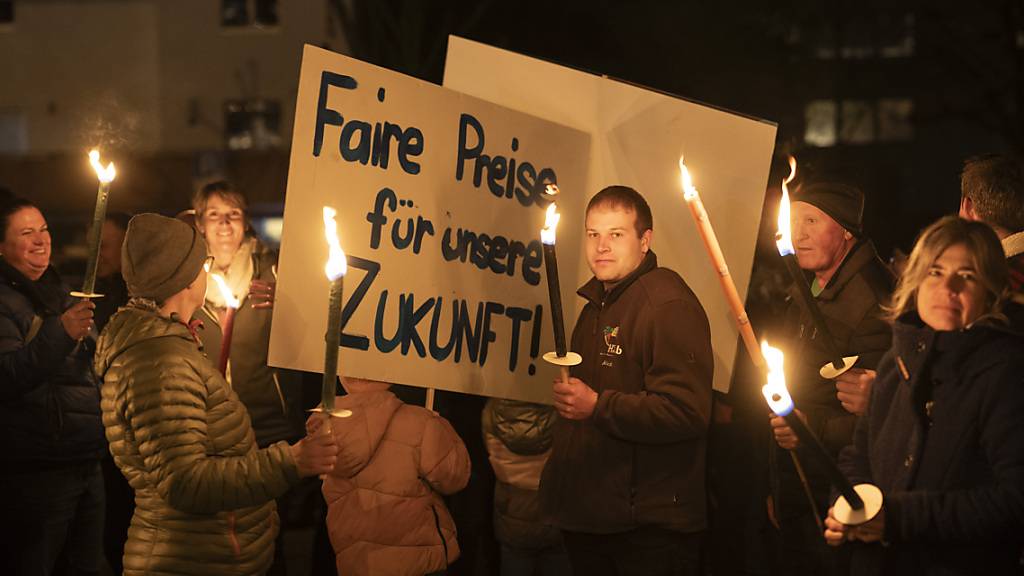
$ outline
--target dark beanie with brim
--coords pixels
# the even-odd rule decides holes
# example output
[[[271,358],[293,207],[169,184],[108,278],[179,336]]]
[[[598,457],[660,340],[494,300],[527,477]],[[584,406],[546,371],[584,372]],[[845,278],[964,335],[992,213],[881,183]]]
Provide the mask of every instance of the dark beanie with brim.
[[[792,202],[805,202],[818,208],[828,215],[846,230],[856,236],[860,236],[862,232],[862,220],[864,204],[864,194],[859,188],[847,184],[831,182],[821,182],[803,186],[793,194]]]
[[[198,277],[207,257],[207,248],[204,240],[195,228],[179,220],[151,213],[144,213],[135,216],[130,220],[122,248],[122,273],[130,296],[146,298],[161,303],[186,288]]]

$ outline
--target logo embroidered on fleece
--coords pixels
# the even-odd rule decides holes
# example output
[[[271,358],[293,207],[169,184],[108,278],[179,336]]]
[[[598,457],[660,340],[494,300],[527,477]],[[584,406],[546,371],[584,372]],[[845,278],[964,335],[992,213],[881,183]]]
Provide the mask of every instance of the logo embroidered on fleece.
[[[604,339],[606,346],[606,352],[602,352],[602,355],[610,356],[613,355],[622,355],[622,349],[618,342],[619,327],[605,326],[603,330]]]

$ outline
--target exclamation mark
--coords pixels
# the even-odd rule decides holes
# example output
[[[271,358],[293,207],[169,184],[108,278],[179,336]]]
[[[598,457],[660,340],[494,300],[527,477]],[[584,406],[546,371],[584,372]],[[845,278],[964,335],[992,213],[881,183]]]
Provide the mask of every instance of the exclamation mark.
[[[536,359],[539,353],[540,340],[543,314],[543,305],[536,305],[533,318],[533,326],[530,353],[531,358]],[[532,376],[536,373],[536,366],[532,361],[528,368],[528,374]]]

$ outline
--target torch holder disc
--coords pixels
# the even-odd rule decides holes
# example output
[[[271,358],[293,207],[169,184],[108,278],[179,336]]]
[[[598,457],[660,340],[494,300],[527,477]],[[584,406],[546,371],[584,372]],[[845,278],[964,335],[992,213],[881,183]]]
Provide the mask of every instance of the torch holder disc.
[[[575,366],[582,363],[582,356],[574,352],[567,352],[566,356],[560,358],[555,351],[544,353],[543,358],[548,363],[563,367]]]
[[[92,293],[86,293],[79,291],[73,291],[69,294],[73,297],[77,298],[92,299],[104,297],[104,294]]]
[[[334,417],[343,418],[347,418],[352,416],[352,411],[345,409],[335,409],[329,412],[330,416]],[[319,406],[308,411],[312,412],[321,413],[325,412],[325,410]]]
[[[863,483],[854,486],[854,490],[861,498],[864,504],[864,508],[857,510],[852,509],[846,499],[842,495],[837,499],[833,507],[833,516],[840,522],[848,526],[854,526],[863,524],[873,519],[882,508],[883,498],[881,490],[873,484]]]
[[[824,365],[819,371],[822,378],[829,379],[833,379],[844,373],[854,366],[854,365],[859,358],[859,356],[855,355],[853,356],[848,356],[843,358],[843,367],[840,369],[836,369],[831,362]]]

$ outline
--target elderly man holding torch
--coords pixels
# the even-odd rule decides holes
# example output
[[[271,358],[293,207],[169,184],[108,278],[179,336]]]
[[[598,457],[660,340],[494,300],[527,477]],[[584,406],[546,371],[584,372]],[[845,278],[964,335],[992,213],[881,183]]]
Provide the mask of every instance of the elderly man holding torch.
[[[841,182],[808,184],[794,194],[790,218],[792,242],[799,268],[804,272],[815,302],[824,320],[827,334],[817,329],[811,313],[795,286],[786,318],[786,356],[793,360],[787,364],[787,379],[799,414],[833,457],[850,442],[856,417],[866,409],[874,367],[891,343],[891,330],[883,317],[882,305],[887,301],[895,279],[879,257],[872,243],[862,235],[863,192]],[[768,510],[780,530],[782,574],[829,574],[832,561],[818,528],[826,511],[830,490],[828,478],[812,459],[803,459],[806,485],[785,450],[801,451],[798,439],[782,418],[772,417],[771,424],[777,446],[773,446],[770,455],[771,496]],[[856,366],[832,380],[821,375],[821,367],[832,362],[837,352],[844,356],[859,356]]]
[[[574,573],[590,575],[645,574],[698,574],[700,542],[706,526],[705,459],[711,400],[713,361],[707,316],[694,294],[676,272],[659,267],[651,247],[652,217],[648,204],[637,191],[619,185],[606,188],[592,198],[586,212],[586,257],[594,277],[578,291],[587,301],[573,332],[570,349],[582,355],[583,363],[572,368],[570,381],[554,383],[555,405],[562,419],[555,425],[552,454],[541,476],[540,495],[543,513],[562,531]]]
[[[97,345],[95,371],[103,379],[102,398],[103,421],[113,458],[135,491],[136,503],[124,556],[124,574],[265,574],[274,555],[274,541],[279,525],[273,501],[304,477],[328,473],[336,462],[337,448],[331,435],[314,433],[292,445],[282,441],[258,450],[246,408],[198,344],[186,321],[204,301],[207,283],[205,243],[197,230],[180,221],[153,214],[142,214],[131,219],[122,252],[123,272],[132,300],[110,320]],[[317,416],[310,423],[312,430],[323,421]]]

